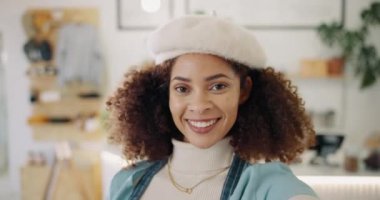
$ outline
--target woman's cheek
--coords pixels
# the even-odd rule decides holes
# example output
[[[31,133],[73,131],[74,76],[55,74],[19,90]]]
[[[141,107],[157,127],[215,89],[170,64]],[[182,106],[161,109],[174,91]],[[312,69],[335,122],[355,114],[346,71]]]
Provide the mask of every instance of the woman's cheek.
[[[169,102],[169,104],[170,110],[172,114],[175,114],[179,112],[183,111],[184,103],[185,102],[175,98],[171,98]]]
[[[230,95],[231,96],[224,97],[226,98],[221,101],[221,104],[223,104],[223,107],[228,108],[232,110],[236,109],[238,108],[238,104],[239,100],[238,97]]]

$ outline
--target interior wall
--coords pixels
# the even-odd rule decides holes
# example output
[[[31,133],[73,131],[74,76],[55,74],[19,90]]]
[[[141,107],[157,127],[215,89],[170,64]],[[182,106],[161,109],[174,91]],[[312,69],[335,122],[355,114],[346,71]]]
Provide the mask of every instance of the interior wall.
[[[380,133],[380,80],[372,87],[365,90],[359,90],[359,80],[353,76],[351,72],[347,82],[347,92],[346,113],[345,128],[348,134],[351,136],[346,143],[346,148],[350,148],[350,144],[358,145],[357,142],[362,143],[368,135],[376,131]],[[347,26],[350,28],[354,28],[358,26],[360,22],[359,14],[361,10],[368,7],[371,2],[376,2],[376,0],[363,0],[359,1],[353,0],[348,0],[347,7]],[[380,27],[375,28],[371,28],[369,40],[377,49],[378,54],[380,55]]]
[[[100,12],[100,33],[109,74],[109,91],[113,90],[120,81],[125,71],[132,65],[140,63],[149,57],[145,47],[145,40],[149,32],[136,30],[126,31],[117,30],[116,13],[116,0],[111,1],[97,0],[32,0],[28,1],[20,0],[0,0],[0,29],[3,33],[4,41],[4,48],[7,58],[5,64],[8,109],[9,151],[10,175],[13,188],[19,192],[19,168],[25,161],[28,149],[41,149],[52,148],[51,143],[35,142],[31,136],[31,131],[26,123],[26,119],[31,113],[31,107],[29,101],[29,84],[25,74],[28,67],[28,63],[22,51],[22,47],[27,39],[21,24],[21,17],[26,9],[45,7],[49,8],[60,7],[98,7]],[[314,30],[258,30],[254,32],[264,47],[269,58],[268,64],[282,70],[293,71],[297,70],[299,58],[315,58],[329,56],[331,51],[321,44]],[[341,95],[336,95],[341,88],[326,90],[323,97],[313,94],[312,90],[306,87],[301,91],[309,91],[309,101],[322,107],[326,105],[319,105],[319,99],[326,98],[340,109],[346,113],[344,128],[349,134],[354,134],[354,138],[362,138],[364,134],[376,129],[380,130],[380,124],[377,119],[380,112],[380,100],[380,83],[365,91],[359,91],[357,82],[353,81],[348,84],[346,104],[342,107],[340,104],[343,100]],[[374,0],[347,0],[347,25],[354,27],[358,22],[358,14],[362,7],[366,6]],[[176,0],[174,14],[178,16],[183,14],[183,0]],[[322,85],[316,90],[324,90]]]

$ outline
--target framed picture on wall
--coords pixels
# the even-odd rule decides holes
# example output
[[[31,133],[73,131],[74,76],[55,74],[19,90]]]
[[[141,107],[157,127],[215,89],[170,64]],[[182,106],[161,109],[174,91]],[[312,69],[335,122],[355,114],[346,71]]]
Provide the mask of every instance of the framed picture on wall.
[[[224,17],[244,26],[248,28],[257,29],[309,29],[317,27],[320,23],[336,21],[343,24],[345,15],[344,10],[345,5],[345,0],[261,0],[212,0],[208,1],[200,0],[185,0],[185,12],[188,14],[208,14],[213,13],[220,17]]]
[[[148,29],[153,29],[172,18],[173,15],[172,0],[117,0],[117,21],[119,30],[125,30]]]

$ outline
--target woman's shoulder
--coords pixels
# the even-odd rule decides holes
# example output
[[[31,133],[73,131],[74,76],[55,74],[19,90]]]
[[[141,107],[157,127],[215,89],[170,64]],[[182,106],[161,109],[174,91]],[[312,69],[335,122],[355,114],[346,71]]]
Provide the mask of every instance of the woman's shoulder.
[[[243,181],[250,181],[251,179],[256,180],[260,180],[256,183],[260,183],[262,185],[267,185],[265,184],[271,185],[275,183],[286,181],[290,179],[298,180],[287,165],[281,162],[277,162],[259,163],[251,163],[247,165],[242,174],[242,177]]]
[[[315,192],[306,184],[300,180],[295,176],[287,165],[281,162],[269,162],[267,163],[262,163],[248,164],[246,168],[245,168],[239,181],[239,185],[250,191],[255,191],[258,199],[288,199],[294,196],[299,195],[305,195],[316,196]]]
[[[133,186],[134,186],[139,182],[140,178],[144,175],[146,170],[155,163],[151,162],[145,161],[141,161],[123,168],[116,173],[112,179],[110,189],[110,196],[112,200],[120,199],[118,198],[120,197],[124,197],[129,196],[132,191]]]
[[[250,173],[253,173],[257,175],[264,176],[272,176],[282,174],[287,174],[291,173],[292,175],[292,172],[288,166],[288,165],[278,161],[272,161],[274,162],[258,163],[252,163],[248,164],[245,170],[246,171]]]
[[[136,172],[147,168],[153,164],[153,162],[145,161],[141,161],[131,164],[128,165],[119,170],[114,176],[114,179],[120,177],[130,176],[130,175],[135,173]]]

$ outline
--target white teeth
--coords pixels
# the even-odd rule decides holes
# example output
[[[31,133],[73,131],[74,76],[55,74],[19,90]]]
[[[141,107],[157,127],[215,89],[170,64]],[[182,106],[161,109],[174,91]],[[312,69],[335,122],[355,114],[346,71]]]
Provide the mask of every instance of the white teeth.
[[[202,128],[210,126],[216,123],[217,120],[215,119],[213,120],[201,122],[194,121],[188,120],[189,123],[193,126],[200,128]]]

